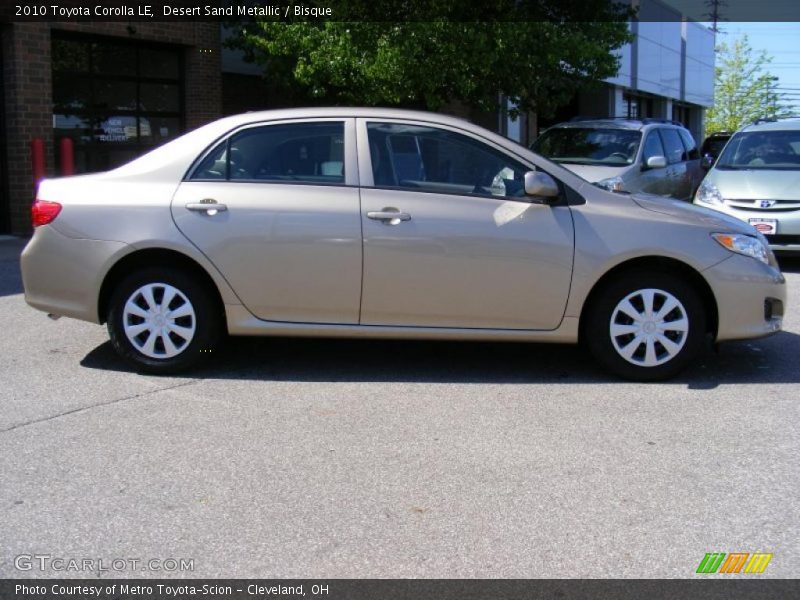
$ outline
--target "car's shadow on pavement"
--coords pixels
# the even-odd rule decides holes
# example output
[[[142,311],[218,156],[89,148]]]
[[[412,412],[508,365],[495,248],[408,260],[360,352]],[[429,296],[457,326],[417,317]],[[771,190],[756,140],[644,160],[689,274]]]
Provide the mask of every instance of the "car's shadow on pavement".
[[[206,365],[185,375],[197,378],[278,381],[341,382],[501,383],[523,384],[528,383],[620,383],[619,379],[603,371],[581,347],[571,345],[509,343],[290,338],[239,338],[228,339]],[[721,384],[756,383],[800,383],[800,372],[795,365],[795,357],[800,356],[800,336],[788,331],[764,339],[727,343],[704,351],[693,366],[666,383],[684,385],[691,389],[712,389]],[[81,362],[82,367],[112,371],[132,372],[132,368],[115,353],[109,341],[90,351]],[[800,273],[800,257],[784,257],[780,259],[781,269],[788,273]]]
[[[524,384],[529,383],[620,383],[619,379],[604,372],[582,348],[570,345],[507,343],[313,339],[301,338],[230,338],[207,365],[185,375],[205,379],[238,379],[274,381],[339,382],[500,383]],[[800,336],[786,331],[766,339],[722,344],[717,351],[710,348],[699,357],[696,363],[667,383],[685,385],[692,389],[712,389],[721,384],[752,383],[797,383],[800,379],[794,357],[800,355]],[[131,367],[117,356],[107,341],[93,350],[80,362],[83,367],[115,371],[132,371]]]

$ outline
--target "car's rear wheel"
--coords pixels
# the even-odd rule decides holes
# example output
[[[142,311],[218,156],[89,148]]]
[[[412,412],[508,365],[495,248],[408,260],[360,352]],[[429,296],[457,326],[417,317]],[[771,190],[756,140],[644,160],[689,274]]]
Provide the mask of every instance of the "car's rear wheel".
[[[189,369],[211,354],[221,336],[221,320],[220,309],[214,295],[193,277],[174,269],[151,268],[137,271],[120,282],[111,298],[107,322],[111,342],[117,352],[140,371],[158,374],[167,374]]]
[[[625,274],[604,287],[598,294],[589,309],[583,334],[584,340],[597,361],[609,370],[624,378],[639,381],[653,381],[669,378],[681,371],[696,357],[703,346],[706,334],[706,316],[702,300],[692,287],[681,279],[667,273],[636,271]]]

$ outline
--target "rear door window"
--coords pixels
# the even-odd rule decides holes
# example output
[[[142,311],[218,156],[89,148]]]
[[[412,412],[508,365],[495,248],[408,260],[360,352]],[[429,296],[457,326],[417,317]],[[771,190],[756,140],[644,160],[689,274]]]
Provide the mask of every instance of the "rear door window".
[[[250,128],[235,134],[225,142],[221,144],[204,159],[192,175],[191,179],[271,182],[298,182],[314,184],[343,184],[345,180],[344,161],[344,122],[315,122],[272,125]]]
[[[699,153],[697,145],[692,135],[686,130],[680,129],[678,131],[687,153],[688,160],[694,160],[699,158]]]
[[[662,138],[667,159],[669,164],[675,164],[687,160],[687,154],[677,130],[664,128],[659,130]]]

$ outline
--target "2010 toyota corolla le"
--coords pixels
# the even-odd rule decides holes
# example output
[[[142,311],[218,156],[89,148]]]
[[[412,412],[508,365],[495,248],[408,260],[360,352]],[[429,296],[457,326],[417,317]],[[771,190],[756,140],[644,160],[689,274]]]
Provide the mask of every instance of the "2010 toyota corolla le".
[[[758,337],[780,330],[785,298],[785,282],[763,237],[747,224],[717,212],[658,197],[616,194],[601,189],[515,143],[462,120],[434,114],[396,110],[327,108],[249,113],[212,122],[110,172],[42,181],[32,213],[35,231],[21,258],[26,300],[33,308],[106,325],[115,349],[143,372],[166,373],[188,368],[210,353],[223,334],[585,342],[602,365],[627,379],[652,380],[669,377],[688,364],[709,337],[720,341]]]

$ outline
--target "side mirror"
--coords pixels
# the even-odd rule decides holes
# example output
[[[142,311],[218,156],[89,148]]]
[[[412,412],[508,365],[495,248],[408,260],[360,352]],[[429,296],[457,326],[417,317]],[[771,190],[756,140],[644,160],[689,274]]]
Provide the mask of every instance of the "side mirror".
[[[524,181],[525,193],[529,196],[549,198],[555,198],[559,196],[560,192],[558,185],[552,177],[545,173],[537,171],[529,171],[524,174]]]
[[[710,154],[705,154],[701,159],[700,166],[705,170],[709,170],[713,165],[715,161],[715,157]]]
[[[667,166],[667,160],[665,156],[652,156],[646,160],[646,167],[649,169],[663,168]]]

